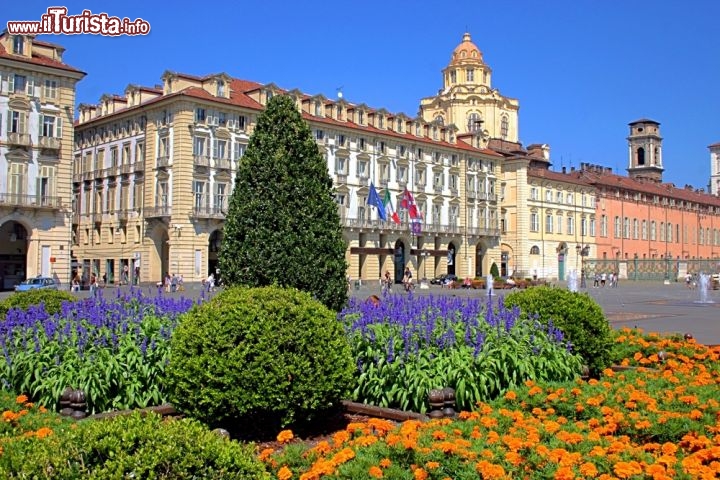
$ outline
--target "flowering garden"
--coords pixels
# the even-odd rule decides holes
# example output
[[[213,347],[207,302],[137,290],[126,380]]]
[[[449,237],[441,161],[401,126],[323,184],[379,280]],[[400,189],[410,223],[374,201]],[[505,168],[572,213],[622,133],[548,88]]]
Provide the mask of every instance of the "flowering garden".
[[[0,393],[0,475],[4,478],[151,478],[157,478],[402,479],[540,478],[569,479],[691,479],[720,477],[720,351],[677,337],[626,330],[613,333],[612,362],[626,368],[605,369],[598,378],[580,380],[581,359],[568,338],[549,322],[504,305],[446,297],[387,296],[378,305],[352,300],[338,317],[345,330],[356,369],[351,396],[353,400],[424,412],[429,388],[454,387],[461,412],[457,418],[398,423],[377,419],[354,423],[318,442],[304,442],[286,428],[277,435],[281,448],[258,450],[254,445],[222,439],[194,419],[162,420],[154,415],[75,423],[54,413],[58,397],[66,385],[86,389],[92,412],[159,404],[169,397],[163,378],[171,351],[172,334],[193,302],[184,299],[144,296],[136,291],[109,299],[98,297],[64,304],[58,314],[48,315],[41,306],[9,311],[0,326],[0,376],[4,392]]]

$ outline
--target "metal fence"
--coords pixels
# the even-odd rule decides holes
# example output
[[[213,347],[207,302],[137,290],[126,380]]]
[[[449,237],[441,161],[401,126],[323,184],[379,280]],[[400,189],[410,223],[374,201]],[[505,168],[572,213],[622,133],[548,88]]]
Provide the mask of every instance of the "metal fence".
[[[585,258],[583,264],[583,268],[586,278],[592,278],[597,274],[614,272],[619,274],[621,278],[640,281],[649,280],[663,280],[667,279],[674,281],[687,273],[694,274],[705,273],[710,274],[720,272],[720,259],[687,259],[683,260],[677,259],[629,259],[625,260],[611,259],[595,259]]]

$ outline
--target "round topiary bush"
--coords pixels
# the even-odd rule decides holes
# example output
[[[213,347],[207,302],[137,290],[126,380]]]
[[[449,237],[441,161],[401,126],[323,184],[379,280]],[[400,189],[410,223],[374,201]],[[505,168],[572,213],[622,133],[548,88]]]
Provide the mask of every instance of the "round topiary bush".
[[[307,293],[273,286],[258,288],[233,287],[225,290],[203,305],[195,307],[183,317],[171,340],[171,357],[166,376],[170,400],[180,411],[209,425],[245,429],[261,425],[268,430],[308,421],[338,405],[341,399],[349,392],[353,380],[354,364],[344,331],[335,314]]]
[[[59,479],[84,478],[109,479],[113,478],[158,479],[209,479],[213,480],[240,479],[271,479],[264,466],[256,457],[253,446],[222,438],[196,421],[189,419],[164,419],[155,414],[143,415],[137,413],[105,420],[87,420],[71,426],[53,424],[52,429],[45,427],[38,430],[35,435],[16,436],[5,439],[3,455],[0,456],[0,478],[55,478]]]
[[[535,287],[511,293],[505,299],[505,305],[510,306],[518,305],[523,315],[538,314],[540,321],[546,324],[550,321],[563,332],[574,347],[574,351],[580,354],[590,369],[591,375],[597,375],[611,364],[613,344],[610,325],[606,319],[600,306],[588,295],[559,288],[545,287]]]
[[[65,291],[40,289],[21,292],[15,292],[0,303],[0,319],[3,319],[8,310],[12,308],[18,308],[24,310],[33,305],[44,303],[46,312],[51,315],[55,314],[60,312],[64,301],[73,302],[77,300],[71,293]]]

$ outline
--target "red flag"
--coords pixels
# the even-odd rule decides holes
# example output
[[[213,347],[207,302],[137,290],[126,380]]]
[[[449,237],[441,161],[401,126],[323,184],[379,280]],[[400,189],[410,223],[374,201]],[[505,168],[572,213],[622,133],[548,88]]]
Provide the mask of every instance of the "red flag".
[[[407,209],[411,219],[420,219],[420,214],[417,208],[417,205],[411,193],[406,188],[403,194],[401,202],[401,207]]]

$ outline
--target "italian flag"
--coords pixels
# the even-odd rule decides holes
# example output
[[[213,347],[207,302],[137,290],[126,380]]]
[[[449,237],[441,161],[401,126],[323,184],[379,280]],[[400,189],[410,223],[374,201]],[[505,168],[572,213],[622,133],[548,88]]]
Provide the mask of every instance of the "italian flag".
[[[400,219],[397,213],[394,209],[392,204],[391,197],[389,190],[385,190],[385,193],[383,201],[387,218],[389,218],[397,224],[401,224]]]

